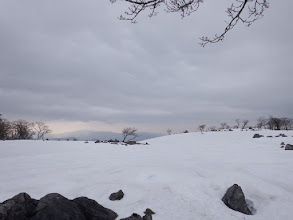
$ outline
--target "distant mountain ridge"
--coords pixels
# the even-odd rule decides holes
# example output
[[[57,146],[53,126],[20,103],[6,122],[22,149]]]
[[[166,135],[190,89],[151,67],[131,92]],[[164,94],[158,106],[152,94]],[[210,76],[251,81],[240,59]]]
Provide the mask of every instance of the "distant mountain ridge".
[[[107,132],[101,131],[81,130],[82,131],[69,132],[58,134],[50,134],[46,135],[46,138],[50,139],[61,140],[67,140],[67,139],[71,140],[75,139],[83,141],[87,140],[90,141],[101,140],[99,141],[114,139],[112,140],[117,139],[117,140],[122,141],[123,138],[121,133]],[[141,132],[137,132],[139,136],[134,140],[138,141],[141,141],[157,137],[163,136],[166,134],[155,133]]]

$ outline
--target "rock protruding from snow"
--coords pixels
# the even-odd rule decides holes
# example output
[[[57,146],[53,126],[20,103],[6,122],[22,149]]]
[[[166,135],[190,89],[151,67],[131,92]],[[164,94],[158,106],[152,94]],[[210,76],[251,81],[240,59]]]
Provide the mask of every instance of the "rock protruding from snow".
[[[20,193],[14,197],[1,203],[0,204],[0,220],[48,220],[52,219],[65,220],[71,219],[72,220],[114,220],[118,215],[110,209],[107,209],[100,205],[95,201],[85,197],[81,197],[73,200],[70,200],[57,193],[52,193],[42,197],[39,201],[31,198],[28,194],[24,193]]]
[[[258,138],[263,137],[263,135],[255,134],[254,134],[253,138]]]
[[[35,210],[36,214],[30,219],[35,220],[41,220],[58,219],[63,220],[67,219],[76,220],[86,220],[85,216],[82,212],[77,204],[72,201],[69,200],[61,195],[57,193],[51,193],[41,198]]]
[[[252,212],[250,211],[246,202],[244,194],[241,188],[241,187],[236,184],[235,184],[229,188],[222,199],[223,202],[230,208],[234,210],[248,215],[252,215]]]
[[[90,199],[86,197],[80,197],[73,200],[79,207],[83,212],[86,217],[86,219],[97,220],[95,219],[112,220],[116,219],[117,215],[114,211],[111,210],[104,207],[98,203],[94,200]]]
[[[143,220],[152,220],[152,215],[147,215],[147,213],[144,217],[143,215]]]
[[[113,193],[109,196],[109,198],[111,201],[120,200],[124,197],[124,194],[122,190],[117,191],[119,192]]]
[[[143,220],[143,219],[139,214],[135,213],[132,214],[132,215],[126,218],[120,219],[121,220]]]
[[[28,194],[24,193],[20,193],[12,198],[3,202],[0,206],[0,219],[3,220],[24,219],[24,220],[29,219],[31,219],[29,217],[34,215],[34,211],[37,205],[38,201],[34,199],[31,198]]]
[[[145,214],[142,218],[139,214],[135,213],[134,213],[130,216],[126,218],[120,219],[121,220],[152,220],[152,214],[156,214],[150,209],[146,209],[145,213],[144,211]]]
[[[147,208],[144,213],[147,215],[152,215],[156,213],[151,210],[152,209]]]
[[[279,145],[285,145],[285,143],[283,142]]]
[[[293,145],[289,144],[288,143],[285,147],[285,150],[293,150]]]

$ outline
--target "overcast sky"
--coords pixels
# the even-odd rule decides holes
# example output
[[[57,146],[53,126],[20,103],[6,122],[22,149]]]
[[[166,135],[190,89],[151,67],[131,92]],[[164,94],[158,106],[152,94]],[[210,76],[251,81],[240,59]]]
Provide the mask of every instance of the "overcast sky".
[[[226,18],[225,10],[231,1],[207,1],[194,15],[182,20],[179,14],[171,14],[161,13],[151,19],[145,15],[138,18],[138,24],[132,24],[126,21],[120,21],[116,18],[125,11],[125,4],[112,4],[107,0],[1,0],[0,5],[0,111],[8,120],[25,119],[31,121],[46,121],[55,133],[78,130],[120,131],[125,126],[136,126],[140,131],[165,132],[168,127],[177,132],[187,129],[194,130],[202,123],[218,125],[222,122],[228,122],[232,125],[235,118],[254,120],[260,116],[268,115],[293,117],[292,85],[293,81],[293,36],[291,11],[293,4],[290,0],[270,1],[270,7],[266,12],[264,18],[253,24],[250,28],[240,25],[230,32],[222,43],[200,47],[198,38],[204,35],[211,36],[224,30]]]

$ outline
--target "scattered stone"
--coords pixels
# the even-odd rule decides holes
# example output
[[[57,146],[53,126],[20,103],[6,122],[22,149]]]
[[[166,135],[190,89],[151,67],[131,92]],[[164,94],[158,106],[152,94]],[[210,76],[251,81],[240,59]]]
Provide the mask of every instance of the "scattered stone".
[[[147,215],[152,215],[156,213],[151,210],[152,209],[147,208],[144,213]]]
[[[87,141],[83,142],[86,143],[90,143]]]
[[[272,138],[274,136],[268,136],[266,137]]]
[[[100,143],[100,141],[98,140],[96,140],[95,143]]]
[[[253,138],[258,138],[263,137],[263,135],[255,134],[254,134]]]
[[[285,150],[293,150],[293,145],[289,144],[288,143],[285,147]]]
[[[118,216],[115,212],[100,205],[95,201],[85,197],[81,197],[73,200],[70,200],[57,193],[52,193],[47,195],[43,197],[39,200],[32,199],[28,194],[24,193],[20,193],[14,197],[1,203],[0,204],[0,220],[49,220],[53,219],[64,220],[107,220],[115,220]]]
[[[241,187],[236,184],[235,184],[229,188],[223,197],[222,200],[228,207],[234,210],[248,215],[252,215],[252,212],[250,211],[246,202],[244,194],[241,188]]]
[[[285,145],[285,143],[283,142],[279,145]]]
[[[120,200],[124,197],[124,194],[122,190],[117,191],[119,192],[113,193],[109,196],[109,198],[111,201]]]
[[[119,220],[143,220],[143,218],[139,215],[136,213],[134,213],[129,217],[121,219]]]
[[[288,137],[284,134],[279,134],[280,137]]]

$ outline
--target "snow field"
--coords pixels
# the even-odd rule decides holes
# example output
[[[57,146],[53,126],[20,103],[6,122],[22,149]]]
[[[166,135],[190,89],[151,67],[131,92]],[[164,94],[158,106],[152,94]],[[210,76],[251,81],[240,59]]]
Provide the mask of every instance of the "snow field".
[[[32,197],[38,199],[51,192],[57,192],[71,199],[81,196],[86,196],[111,209],[119,215],[118,219],[129,216],[134,212],[142,215],[145,208],[150,208],[155,211],[154,220],[163,220],[228,219],[293,219],[293,151],[286,151],[279,146],[282,141],[293,144],[293,131],[237,131],[178,134],[147,140],[150,145],[136,145],[128,146],[89,142],[88,145],[82,142],[64,141],[0,141],[0,202],[12,197],[20,192],[26,192]],[[257,211],[255,215],[249,216],[231,210],[225,206],[221,199],[228,188],[235,183],[239,184],[242,188],[247,199],[252,200]],[[124,190],[125,195],[121,201],[109,201],[108,196],[120,189]],[[289,137],[279,137],[267,138],[266,135],[276,135],[283,132]],[[252,138],[255,132],[266,136],[258,139]]]

